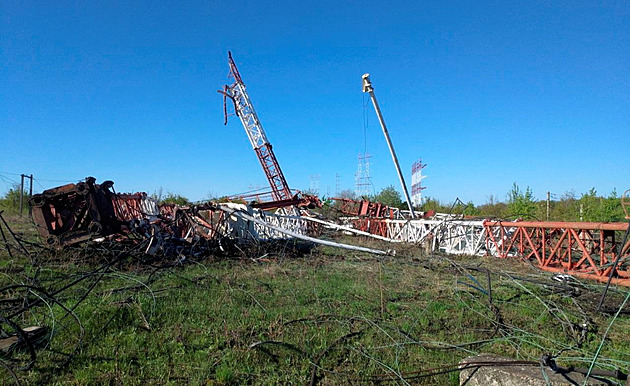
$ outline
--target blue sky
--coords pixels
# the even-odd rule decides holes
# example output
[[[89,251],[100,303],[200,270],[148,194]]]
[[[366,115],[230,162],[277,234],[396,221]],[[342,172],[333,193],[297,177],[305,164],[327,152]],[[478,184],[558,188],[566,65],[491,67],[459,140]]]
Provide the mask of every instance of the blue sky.
[[[222,97],[215,91],[228,81],[227,51],[231,49],[259,116],[291,188],[308,190],[311,176],[320,175],[320,193],[334,195],[338,173],[342,189],[353,189],[358,153],[366,149],[372,156],[371,174],[376,190],[399,183],[375,114],[361,90],[361,74],[369,72],[408,185],[411,181],[411,166],[420,156],[427,165],[424,194],[448,202],[456,198],[482,205],[490,195],[503,199],[513,183],[531,187],[536,197],[543,198],[547,190],[558,196],[571,189],[580,194],[593,187],[603,194],[630,188],[630,136],[630,3],[626,1],[594,2],[570,1],[341,2],[213,1],[187,2],[39,2],[3,0],[0,4],[0,135],[0,191],[6,191],[19,173],[35,174],[35,191],[88,177],[114,180],[117,191],[175,192],[196,200],[268,186],[238,118],[231,117],[227,126],[223,125]]]

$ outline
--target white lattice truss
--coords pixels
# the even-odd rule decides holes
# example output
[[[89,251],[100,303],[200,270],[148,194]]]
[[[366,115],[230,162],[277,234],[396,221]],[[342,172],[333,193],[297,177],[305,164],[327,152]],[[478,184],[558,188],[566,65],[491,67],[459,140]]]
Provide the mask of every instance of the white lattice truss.
[[[483,220],[474,220],[452,219],[447,218],[443,220],[427,220],[423,219],[413,220],[376,220],[386,225],[387,233],[386,237],[376,237],[394,242],[403,242],[429,245],[431,250],[452,254],[476,255],[480,256],[487,255],[498,256],[498,249],[492,240],[493,239],[500,245],[508,240],[515,229],[504,228],[504,234],[502,239],[497,228],[494,238],[487,237]],[[287,232],[277,231],[274,227],[300,235],[307,236],[309,228],[307,224],[315,220],[290,214],[271,213],[238,204],[222,204],[226,211],[230,213],[224,233],[243,240],[251,239],[260,240],[287,239]],[[257,220],[252,222],[249,218]],[[325,221],[316,220],[321,223]]]
[[[425,220],[383,220],[387,227],[387,237],[394,240],[412,243],[430,243],[432,250],[437,250],[451,254],[486,255],[486,243],[485,230],[482,221],[457,220],[455,219],[440,221],[441,220]]]
[[[302,218],[296,216],[265,212],[261,210],[239,204],[229,203],[231,204],[221,204],[222,209],[230,214],[226,224],[226,228],[223,233],[231,235],[237,239],[246,240],[267,240],[288,238],[287,234],[274,230],[271,226],[277,227],[295,233],[302,235],[306,235],[308,222]],[[261,222],[250,221],[245,217],[238,214],[244,213],[251,217],[261,221]],[[263,225],[268,223],[270,226]]]

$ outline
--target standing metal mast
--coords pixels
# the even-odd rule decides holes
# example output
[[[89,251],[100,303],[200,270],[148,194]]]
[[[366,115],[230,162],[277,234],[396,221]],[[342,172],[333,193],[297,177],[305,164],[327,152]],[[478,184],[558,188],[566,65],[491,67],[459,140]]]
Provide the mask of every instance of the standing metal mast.
[[[389,134],[382,115],[380,108],[376,99],[372,85],[369,78],[369,74],[365,74],[362,76],[363,82],[363,92],[368,92],[370,96],[378,117],[381,126],[393,160],[397,171],[404,194],[411,214],[411,218],[415,218],[415,215],[413,207],[398,161],[396,154],[390,139]]]
[[[230,75],[236,81],[231,85],[226,85],[223,90],[224,98],[229,97],[234,102],[236,115],[239,116],[251,144],[255,151],[272,189],[272,196],[275,201],[292,200],[292,195],[288,185],[265,133],[247,93],[245,85],[242,80],[232,57],[231,52],[228,52],[229,59]]]

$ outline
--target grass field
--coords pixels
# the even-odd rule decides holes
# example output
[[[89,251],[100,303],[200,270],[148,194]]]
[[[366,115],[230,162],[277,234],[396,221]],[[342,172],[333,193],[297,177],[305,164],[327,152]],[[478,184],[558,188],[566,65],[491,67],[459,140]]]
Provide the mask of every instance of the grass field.
[[[597,354],[594,368],[630,370],[630,319],[628,303],[618,316],[614,314],[629,293],[627,288],[613,288],[606,304],[609,313],[594,312],[604,286],[580,280],[562,284],[524,262],[482,257],[423,255],[419,248],[396,246],[398,256],[385,258],[326,247],[297,252],[291,246],[266,250],[263,245],[234,257],[206,257],[177,263],[128,257],[98,271],[118,254],[98,245],[59,253],[40,251],[27,256],[12,248],[12,259],[0,243],[0,280],[2,305],[11,304],[7,299],[39,299],[39,304],[10,319],[22,328],[32,325],[47,326],[49,331],[35,350],[35,361],[27,349],[4,352],[2,358],[21,383],[38,384],[363,384],[368,383],[458,384],[458,371],[432,375],[438,368],[458,363],[462,358],[483,352],[536,361],[545,353],[556,355],[558,364],[588,368]],[[26,221],[11,217],[10,227],[25,238],[33,240],[33,230]],[[0,368],[0,384],[16,383],[10,371]],[[386,247],[364,239],[348,238],[347,243]],[[5,318],[13,308],[2,308]],[[32,362],[30,369],[18,370]],[[3,330],[12,330],[4,321]]]

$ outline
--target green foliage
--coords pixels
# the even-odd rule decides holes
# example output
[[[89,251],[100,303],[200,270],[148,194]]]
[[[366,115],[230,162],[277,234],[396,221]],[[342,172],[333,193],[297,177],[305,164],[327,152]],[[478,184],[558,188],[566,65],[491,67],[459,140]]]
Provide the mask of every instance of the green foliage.
[[[0,199],[0,209],[10,213],[16,213],[19,211],[20,199],[20,187],[17,183]],[[25,211],[28,211],[28,202],[29,196],[27,190],[23,190],[23,207]]]
[[[422,212],[427,212],[432,210],[439,213],[445,213],[449,211],[451,207],[443,204],[437,199],[431,197],[427,197],[424,201],[421,207]]]
[[[507,211],[509,216],[518,217],[529,220],[536,219],[536,212],[537,206],[534,200],[532,191],[528,186],[525,191],[522,191],[514,181],[512,188],[508,193]]]
[[[476,206],[470,201],[465,204],[460,201],[453,203],[445,204],[434,198],[428,197],[421,208],[425,212],[431,210],[441,213],[448,213],[461,214],[472,217],[499,218],[521,218],[527,220],[547,220],[547,200],[535,200],[531,189],[528,187],[523,191],[515,182],[507,195],[507,202],[498,201],[495,196],[490,195],[484,204]],[[558,199],[549,201],[549,221],[556,221],[616,222],[624,221],[624,215],[619,196],[615,189],[606,197],[598,196],[594,187],[577,199],[574,191],[567,191]]]
[[[380,203],[392,207],[403,209],[407,206],[403,203],[401,195],[394,187],[395,186],[391,185],[382,189],[378,194],[373,197],[371,197],[371,201],[379,202]]]
[[[493,195],[490,195],[488,198],[486,203],[478,207],[478,216],[482,217],[493,218],[503,218],[507,217],[507,205],[503,202],[497,201]]]
[[[160,204],[164,203],[169,204],[175,204],[179,206],[186,206],[192,203],[191,202],[188,198],[187,198],[178,194],[173,194],[175,193],[168,192],[165,197],[164,196],[160,202]]]
[[[442,204],[439,200],[429,197],[428,197],[423,204],[421,208],[424,213],[428,211],[433,210],[439,213],[464,214],[462,215],[470,217],[475,217],[479,215],[479,209],[475,207],[474,203],[470,200],[468,203],[464,203],[457,199],[455,203]]]
[[[550,220],[561,221],[579,221],[579,206],[577,203],[576,195],[574,191],[567,191],[561,196],[560,200],[550,202]],[[542,218],[546,219],[546,215]]]
[[[622,221],[624,217],[623,211],[616,190],[613,190],[608,198],[598,197],[595,188],[592,188],[586,193],[582,195],[578,202],[581,209],[581,216],[583,221],[600,222]]]
[[[480,212],[480,210],[479,209],[475,207],[474,203],[472,201],[468,201],[462,209],[462,214],[466,216],[474,217],[479,216]]]

